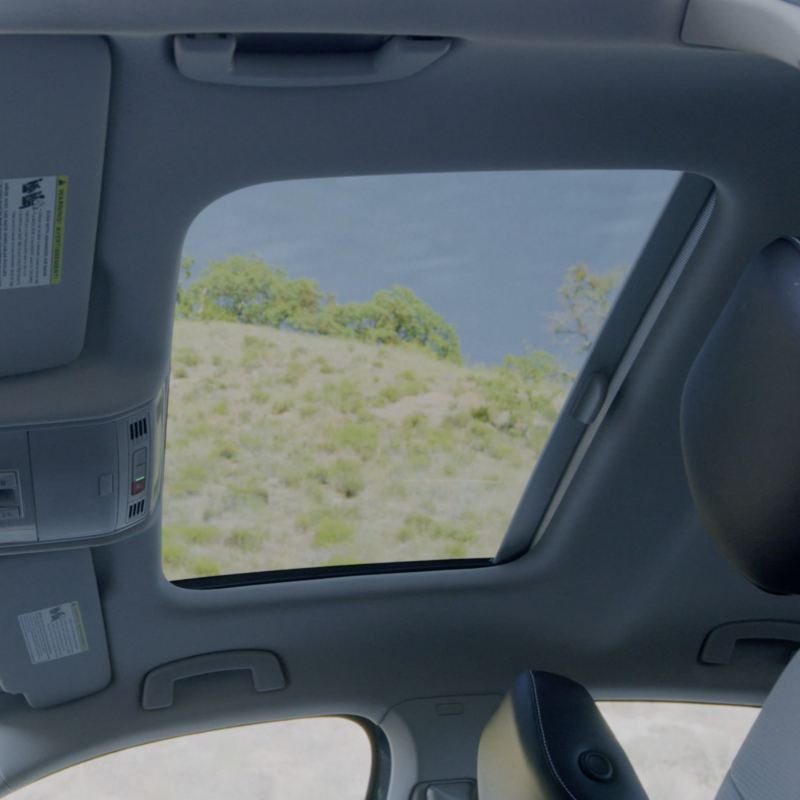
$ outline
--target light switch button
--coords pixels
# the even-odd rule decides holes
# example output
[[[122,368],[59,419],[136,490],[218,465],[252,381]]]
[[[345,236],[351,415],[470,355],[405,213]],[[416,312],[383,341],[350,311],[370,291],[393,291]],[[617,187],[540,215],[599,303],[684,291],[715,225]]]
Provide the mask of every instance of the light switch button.
[[[109,473],[99,475],[98,484],[98,490],[99,496],[104,497],[111,495],[113,492],[113,475]]]

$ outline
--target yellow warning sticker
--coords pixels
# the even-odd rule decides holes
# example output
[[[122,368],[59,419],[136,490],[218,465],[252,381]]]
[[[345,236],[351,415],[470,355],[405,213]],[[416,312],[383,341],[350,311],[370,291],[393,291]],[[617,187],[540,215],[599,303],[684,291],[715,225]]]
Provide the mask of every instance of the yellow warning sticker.
[[[59,284],[62,273],[68,182],[67,176],[57,175],[11,179],[0,179],[0,290]]]

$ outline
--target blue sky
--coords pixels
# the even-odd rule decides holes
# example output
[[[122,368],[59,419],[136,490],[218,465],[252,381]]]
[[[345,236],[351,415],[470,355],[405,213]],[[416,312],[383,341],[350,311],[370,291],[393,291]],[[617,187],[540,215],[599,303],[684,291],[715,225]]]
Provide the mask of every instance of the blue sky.
[[[465,358],[471,362],[498,362],[506,353],[521,353],[525,345],[567,355],[550,330],[548,315],[559,309],[558,290],[567,268],[582,261],[598,272],[634,263],[677,179],[676,173],[648,171],[563,171],[464,173],[317,179],[274,183],[242,189],[215,202],[201,213],[188,232],[183,251],[203,267],[208,261],[234,254],[256,254],[294,277],[311,277],[341,301],[365,300],[377,290],[396,284],[408,286],[456,327]]]

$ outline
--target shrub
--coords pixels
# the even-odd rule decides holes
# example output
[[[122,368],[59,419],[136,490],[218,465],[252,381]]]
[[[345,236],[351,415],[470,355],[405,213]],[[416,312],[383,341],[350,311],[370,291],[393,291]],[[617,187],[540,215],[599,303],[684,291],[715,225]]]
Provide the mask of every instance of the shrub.
[[[212,458],[228,460],[235,460],[239,453],[238,447],[230,443],[221,443],[216,446],[212,452]]]
[[[272,343],[265,341],[257,336],[247,335],[243,338],[241,348],[242,352],[240,364],[246,369],[251,369],[261,365],[266,359],[267,353],[272,348]]]
[[[389,403],[393,403],[404,397],[416,396],[428,390],[429,387],[427,381],[420,377],[410,370],[405,370],[398,375],[397,379],[383,388],[379,394],[378,405]]]
[[[192,367],[197,366],[200,362],[200,358],[196,351],[190,348],[181,348],[173,353],[172,358],[173,363],[187,367]]]
[[[280,378],[281,382],[293,387],[297,385],[302,377],[304,376],[307,370],[306,366],[301,363],[296,361],[292,361],[288,365],[285,371]]]
[[[220,569],[218,564],[213,558],[207,557],[201,557],[192,561],[190,568],[191,573],[193,577],[206,577],[215,576],[220,574]]]
[[[271,397],[270,393],[265,391],[261,389],[253,388],[250,393],[250,400],[254,403],[258,405],[266,405],[270,401]]]
[[[164,564],[174,567],[181,566],[184,562],[188,552],[185,546],[177,542],[168,540],[169,533],[166,530],[162,532],[164,539],[162,546],[162,557]]]
[[[338,383],[326,383],[322,389],[321,396],[325,403],[335,408],[343,414],[354,414],[360,412],[365,406],[365,401],[359,385],[351,379],[346,378]]]
[[[243,483],[236,483],[225,485],[227,495],[241,501],[248,506],[254,509],[260,509],[269,502],[269,493],[267,488],[261,484],[257,478],[249,478]]]
[[[490,416],[489,409],[484,405],[472,409],[471,414],[472,418],[481,422],[488,423],[490,422]]]
[[[290,279],[284,271],[272,267],[259,258],[238,256],[232,256],[224,260],[210,262],[201,272],[198,278],[182,286],[178,297],[177,316],[195,319],[223,320],[290,328],[297,330],[313,330],[327,297],[320,291],[315,281],[308,279]]]
[[[376,292],[370,300],[364,303],[350,303],[338,306],[328,306],[325,310],[332,317],[334,329],[342,329],[363,340],[386,345],[415,344],[433,352],[437,357],[457,363],[461,362],[460,346],[454,327],[406,287],[395,285],[390,289]]]
[[[240,529],[238,528],[233,530],[226,540],[226,544],[231,547],[247,552],[252,552],[260,548],[261,541],[261,537],[255,532],[248,529]]]
[[[229,406],[227,400],[221,400],[212,406],[211,413],[218,416],[226,416],[229,412]]]
[[[287,398],[282,399],[278,400],[273,403],[272,410],[273,414],[280,415],[286,413],[294,407],[294,403],[291,399]]]
[[[165,485],[168,493],[175,497],[198,494],[205,488],[208,478],[208,473],[206,467],[201,463],[193,462],[187,464],[180,469],[174,479],[167,473]]]
[[[305,278],[292,279],[284,272],[255,257],[231,256],[224,260],[211,262],[192,281],[191,261],[185,261],[177,298],[176,315],[183,318],[207,320],[223,320],[262,325],[333,336],[347,336],[386,345],[407,344],[417,345],[443,359],[461,363],[460,347],[454,327],[423,301],[409,288],[395,285],[390,289],[376,292],[368,302],[337,304],[333,295],[322,292],[315,281]],[[242,355],[246,366],[255,365],[258,360],[253,352]]]
[[[329,451],[339,452],[348,448],[366,461],[374,457],[378,450],[380,439],[380,429],[375,422],[357,422],[347,421],[337,426],[329,429],[323,447]]]
[[[365,483],[360,466],[355,462],[342,459],[337,459],[331,470],[331,481],[334,488],[340,493],[348,498],[354,497],[364,489]]]
[[[163,531],[165,536],[170,539],[179,539],[190,542],[193,544],[205,544],[211,542],[219,537],[219,532],[217,528],[210,526],[183,524],[173,524],[164,526]]]
[[[429,541],[434,540],[440,540],[454,544],[459,544],[463,545],[475,539],[475,534],[469,530],[464,530],[452,523],[437,520],[425,514],[414,513],[406,516],[402,526],[395,534],[398,541],[405,542],[419,538]]]
[[[354,533],[354,527],[350,522],[344,519],[330,515],[325,515],[320,518],[316,524],[314,534],[314,545],[317,547],[330,547],[350,541],[353,537]]]

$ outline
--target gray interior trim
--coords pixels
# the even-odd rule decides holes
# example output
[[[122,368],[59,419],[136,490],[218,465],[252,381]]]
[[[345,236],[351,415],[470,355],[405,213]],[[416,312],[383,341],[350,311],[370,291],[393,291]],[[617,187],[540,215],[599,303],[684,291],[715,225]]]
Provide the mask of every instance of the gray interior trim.
[[[610,317],[579,375],[515,513],[495,560],[499,563],[512,559],[536,542],[544,533],[568,490],[587,451],[683,271],[707,225],[714,208],[713,186],[705,180],[685,175],[646,249],[635,266]],[[582,398],[588,382],[597,374],[610,377],[600,405],[588,426],[569,412]],[[672,249],[666,245],[669,236],[678,248],[673,261],[663,262]],[[619,347],[618,361],[610,363],[609,354]],[[691,227],[677,227],[692,214]],[[635,317],[646,303],[647,310],[641,320]],[[643,284],[637,281],[641,274],[650,279]]]
[[[785,0],[689,0],[680,38],[687,44],[699,46],[723,48],[758,54],[776,59],[796,69],[800,63],[800,7]]]

